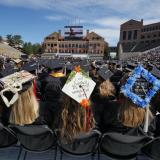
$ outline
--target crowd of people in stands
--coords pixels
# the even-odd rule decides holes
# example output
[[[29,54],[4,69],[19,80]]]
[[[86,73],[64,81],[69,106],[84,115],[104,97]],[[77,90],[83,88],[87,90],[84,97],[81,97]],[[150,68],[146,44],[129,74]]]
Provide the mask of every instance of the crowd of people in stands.
[[[74,140],[79,134],[87,134],[94,130],[98,130],[103,134],[107,132],[116,132],[131,135],[141,136],[146,134],[152,137],[156,137],[160,136],[160,93],[158,92],[151,101],[149,108],[149,125],[147,134],[143,130],[145,121],[146,109],[135,104],[129,99],[123,95],[120,91],[121,86],[124,85],[137,64],[141,63],[143,67],[150,71],[154,76],[153,68],[156,67],[158,72],[158,67],[156,66],[156,62],[152,64],[146,61],[138,61],[132,58],[129,62],[109,61],[101,60],[103,61],[75,60],[45,60],[38,59],[34,60],[30,60],[26,62],[9,60],[5,62],[1,61],[0,67],[1,79],[20,70],[25,70],[37,76],[34,80],[32,79],[23,85],[21,90],[17,92],[19,96],[16,102],[11,105],[8,108],[0,96],[0,122],[6,126],[10,124],[22,125],[39,124],[43,124],[48,125],[51,129],[55,130],[61,141],[65,143],[68,143]],[[90,97],[90,118],[87,125],[84,123],[86,116],[85,108],[80,105],[80,104],[70,97],[62,92],[62,89],[68,77],[75,66],[80,66],[92,79],[97,84]],[[6,91],[4,95],[10,102],[14,94],[10,91]],[[154,75],[159,79],[160,77],[160,72]],[[1,91],[5,88],[2,83],[0,89]],[[135,91],[137,95],[142,94],[138,91]],[[145,85],[147,82],[144,82]]]

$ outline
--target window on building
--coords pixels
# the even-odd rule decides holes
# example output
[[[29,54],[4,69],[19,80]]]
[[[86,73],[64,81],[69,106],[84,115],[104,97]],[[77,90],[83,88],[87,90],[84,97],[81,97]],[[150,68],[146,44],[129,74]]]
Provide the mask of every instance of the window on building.
[[[66,43],[65,45],[66,49],[68,46]]]
[[[123,31],[123,40],[126,40],[126,31]]]
[[[54,45],[55,46],[57,46],[56,42]]]
[[[152,36],[148,35],[147,34],[147,38],[150,38]]]
[[[133,39],[137,39],[137,30],[134,30],[134,34]]]
[[[141,35],[141,39],[145,39],[145,36],[143,35]]]
[[[64,48],[64,44],[62,44],[62,48]]]
[[[157,37],[156,33],[155,35],[154,33],[153,37]]]
[[[69,44],[69,48],[71,48],[71,44]]]
[[[50,46],[49,42],[48,45],[49,46]]]
[[[128,31],[128,40],[131,40],[132,36],[132,31]]]
[[[53,44],[51,44],[51,47],[53,47]]]
[[[82,46],[83,45],[79,44],[79,48],[82,48]]]
[[[78,48],[78,44],[76,44],[76,48]]]
[[[75,44],[72,44],[72,47],[75,47]]]

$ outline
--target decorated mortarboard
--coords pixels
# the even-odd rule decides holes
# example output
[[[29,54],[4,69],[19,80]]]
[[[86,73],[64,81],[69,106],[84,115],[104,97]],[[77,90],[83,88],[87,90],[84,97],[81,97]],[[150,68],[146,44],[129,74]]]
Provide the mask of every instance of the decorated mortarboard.
[[[98,73],[99,76],[105,80],[110,79],[113,75],[113,73],[105,67],[103,67],[99,69],[97,73]]]
[[[140,65],[138,65],[133,71],[131,75],[128,79],[125,85],[121,87],[121,93],[122,93],[127,97],[132,100],[132,102],[140,107],[144,108],[148,106],[152,98],[157,92],[159,89],[160,91],[160,81],[154,76]],[[148,90],[145,89],[143,84],[141,86],[144,92],[144,98],[142,98],[133,91],[134,85],[138,79],[142,78],[146,80],[150,85],[148,85],[153,87],[148,88]]]
[[[63,92],[72,98],[79,103],[82,104],[84,101],[89,99],[91,94],[92,93],[94,88],[96,84],[88,75],[88,74],[81,69],[80,66],[75,67],[75,70],[72,71],[69,76],[66,82],[66,83],[62,89]]]
[[[12,74],[0,79],[0,84],[2,89],[3,87],[3,90],[1,90],[0,94],[3,100],[7,107],[9,107],[13,104],[15,103],[18,98],[18,92],[22,91],[22,90],[26,89],[25,83],[28,87],[28,83],[34,79],[35,77],[35,76],[28,72],[23,70],[24,71],[16,72],[13,74]],[[6,93],[8,92],[12,93],[13,96],[12,97],[9,101],[5,95],[5,93]]]
[[[20,59],[14,59],[13,61],[17,64],[23,61]]]

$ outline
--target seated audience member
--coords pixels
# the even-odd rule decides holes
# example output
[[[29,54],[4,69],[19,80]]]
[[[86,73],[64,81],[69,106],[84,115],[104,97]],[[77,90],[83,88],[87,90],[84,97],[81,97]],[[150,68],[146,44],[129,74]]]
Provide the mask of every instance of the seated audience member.
[[[23,90],[19,93],[19,97],[18,99],[11,107],[10,115],[9,120],[10,123],[13,124],[23,125],[35,123],[38,119],[37,119],[39,115],[39,106],[34,93],[34,88],[32,83],[30,81],[28,85],[29,86],[24,86]]]
[[[42,115],[47,123],[51,128],[57,128],[59,124],[60,106],[60,99],[62,92],[62,88],[66,80],[66,78],[63,72],[63,67],[65,66],[59,63],[61,62],[57,61],[57,62],[55,61],[51,66],[52,70],[46,78],[42,83],[41,87],[43,96],[45,100],[45,104]]]
[[[18,97],[13,104],[9,105],[3,100],[5,99],[1,97],[1,122],[5,125],[12,124],[20,125],[37,124],[43,124],[45,123],[41,117],[39,117],[39,107],[34,91],[34,87],[31,79],[24,84],[22,84],[22,89],[17,91],[15,91],[18,93]],[[10,91],[5,91],[3,94],[8,100],[9,102],[12,98],[13,99],[15,92],[14,92]],[[1,96],[2,96],[2,91],[4,90],[1,90]],[[15,87],[11,88],[14,89],[14,88]]]
[[[84,134],[89,133],[94,126],[94,120],[93,115],[91,109],[89,112],[89,118],[86,114],[86,108],[83,107],[77,102],[76,101],[65,94],[61,97],[61,99],[62,109],[60,121],[59,131],[60,135],[60,139],[62,143],[68,143],[73,141],[73,139],[82,134]]]
[[[91,96],[91,99],[93,103],[97,103],[100,99],[101,101],[101,98],[99,93],[100,89],[99,91],[99,87],[104,81],[104,84],[106,80],[109,80],[109,79],[113,74],[110,70],[106,70],[108,69],[104,66],[105,67],[100,68],[97,73],[97,81],[95,81],[96,83],[96,87],[95,87],[93,92]],[[103,85],[103,87],[108,87],[104,85]],[[108,81],[106,82],[110,83]]]
[[[120,98],[120,102],[119,100],[118,102],[114,95],[115,93],[115,89],[113,85],[106,77],[106,81],[102,82],[99,86],[99,100],[95,103],[94,104],[94,114],[96,123],[96,127],[103,133],[108,132],[117,132],[124,133],[131,132],[131,130],[137,128],[137,129],[142,125],[144,124],[145,114],[145,109],[141,108],[134,104],[129,100],[127,98],[123,97]]]

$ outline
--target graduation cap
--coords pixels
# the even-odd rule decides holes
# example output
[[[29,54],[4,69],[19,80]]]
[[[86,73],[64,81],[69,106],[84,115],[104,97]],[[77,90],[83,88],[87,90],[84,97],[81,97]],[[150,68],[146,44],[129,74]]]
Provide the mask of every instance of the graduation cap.
[[[134,63],[128,62],[126,67],[125,70],[129,71],[133,71],[134,69],[137,65]]]
[[[54,70],[58,70],[62,69],[65,65],[66,64],[62,61],[58,60],[49,60],[46,65],[46,67],[47,67]]]
[[[2,76],[5,77],[14,73],[15,71],[16,70],[12,67],[13,68],[6,68],[1,71]]]
[[[155,76],[160,79],[160,70],[158,69],[156,68],[158,67],[153,66],[152,71],[151,69],[151,73]]]
[[[17,64],[23,61],[20,59],[14,59],[13,61]]]
[[[4,59],[0,58],[0,65],[3,65],[4,63]]]
[[[103,67],[99,69],[97,73],[98,73],[99,76],[105,80],[106,80],[112,77],[113,75],[113,73],[109,70],[106,69],[106,67]]]
[[[25,91],[30,87],[32,83],[31,84],[32,80],[36,77],[30,73],[26,71],[19,71],[21,72],[16,72],[12,74],[0,79],[0,83],[2,88],[3,88],[0,93],[0,95],[3,101],[7,107],[9,107],[16,102],[19,96],[18,93],[24,92]]]
[[[37,65],[36,62],[29,62],[31,63],[27,63],[22,66],[22,70],[25,70],[29,72],[35,71],[37,69]]]
[[[66,67],[67,72],[68,71],[72,71],[74,67],[73,68],[73,64],[68,61],[65,65]]]
[[[87,61],[89,60],[84,60],[80,62],[80,65],[81,69],[85,71],[85,72],[89,72],[90,68],[90,62]]]

